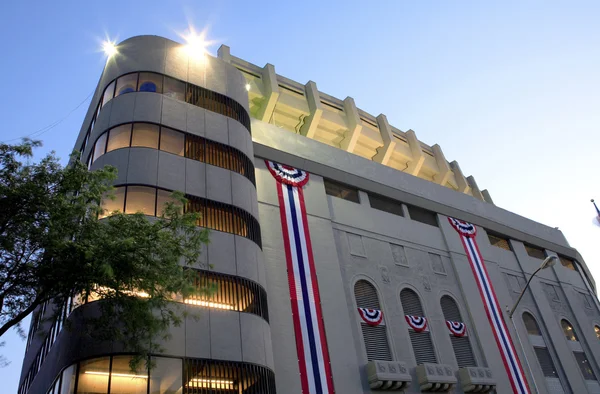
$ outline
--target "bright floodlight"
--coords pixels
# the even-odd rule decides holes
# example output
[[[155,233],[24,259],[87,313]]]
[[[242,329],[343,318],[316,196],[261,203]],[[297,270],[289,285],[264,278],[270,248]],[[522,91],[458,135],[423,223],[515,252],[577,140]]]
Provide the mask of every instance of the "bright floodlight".
[[[114,42],[108,41],[104,41],[102,45],[102,48],[104,52],[109,58],[118,53],[117,47]]]

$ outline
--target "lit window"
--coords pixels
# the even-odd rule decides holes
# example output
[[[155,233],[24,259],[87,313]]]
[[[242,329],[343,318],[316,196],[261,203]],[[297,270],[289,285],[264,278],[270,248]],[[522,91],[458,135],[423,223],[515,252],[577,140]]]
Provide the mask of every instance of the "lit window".
[[[151,124],[143,123],[135,123],[133,127],[133,133],[131,147],[146,147],[151,148],[158,149],[159,126]]]
[[[107,137],[107,133],[103,133],[97,140],[95,144],[94,149],[92,163],[94,162],[101,156],[105,153],[106,143]]]
[[[130,214],[141,212],[147,215],[155,216],[155,207],[156,189],[150,187],[138,186],[127,186],[127,193],[125,213]]]
[[[148,375],[148,371],[144,370],[140,371],[132,371],[129,364],[131,360],[131,356],[113,356],[110,378],[110,393],[147,394]]]
[[[109,131],[108,142],[106,152],[109,152],[113,150],[129,147],[130,143],[131,135],[131,127],[130,123],[125,125],[117,126]]]
[[[102,106],[103,106],[114,97],[115,81],[114,81],[109,84],[104,93],[102,100]]]
[[[116,90],[115,97],[128,93],[136,91],[138,74],[134,73],[132,74],[128,74],[121,77],[117,79],[116,86]]]
[[[357,203],[361,202],[359,200],[358,190],[349,186],[327,179],[324,179],[324,183],[326,194],[332,196]]]
[[[164,212],[166,203],[171,202],[177,202],[171,196],[172,192],[166,190],[160,189],[158,189],[157,194],[157,216],[161,216]]]
[[[98,218],[103,218],[108,216],[112,213],[116,211],[123,212],[124,203],[125,197],[125,187],[116,187],[113,192],[114,200],[112,200],[106,196],[102,201],[102,208],[104,211]]]
[[[600,339],[600,327],[596,325],[595,324],[594,329],[595,333],[598,339]]]
[[[93,393],[95,394],[108,393],[108,386],[110,362],[110,357],[103,357],[81,362],[79,372],[77,387],[77,393],[84,394]]]
[[[160,150],[175,154],[180,156],[184,155],[185,138],[183,133],[165,127],[161,127],[160,146]]]
[[[181,81],[169,77],[165,77],[164,82],[164,95],[178,100],[185,101],[185,83]]]
[[[143,92],[149,92],[162,93],[162,88],[163,76],[159,74],[151,73],[143,72],[145,73],[140,73],[139,78],[139,86],[138,91]]]
[[[567,340],[572,341],[578,341],[578,339],[572,325],[570,323],[563,319],[562,321],[561,319],[561,327],[562,325],[563,332]]]

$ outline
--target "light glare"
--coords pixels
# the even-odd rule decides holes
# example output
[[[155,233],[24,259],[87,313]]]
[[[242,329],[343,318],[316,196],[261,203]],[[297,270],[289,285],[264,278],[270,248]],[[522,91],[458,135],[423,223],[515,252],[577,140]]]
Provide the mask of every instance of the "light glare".
[[[115,43],[107,40],[103,42],[102,47],[102,48],[104,52],[109,58],[118,53],[117,47]]]
[[[251,87],[251,85],[247,83],[245,86],[245,87],[247,91],[250,91]]]

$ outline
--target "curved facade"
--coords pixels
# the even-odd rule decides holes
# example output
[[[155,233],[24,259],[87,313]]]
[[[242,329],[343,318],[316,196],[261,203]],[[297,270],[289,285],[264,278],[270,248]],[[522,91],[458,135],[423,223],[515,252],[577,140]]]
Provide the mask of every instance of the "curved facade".
[[[84,315],[97,313],[99,300],[66,304],[58,321],[44,322],[51,304],[34,311],[18,394],[91,392],[98,393],[332,393],[355,394],[377,392],[516,392],[489,313],[490,303],[479,283],[473,259],[480,260],[497,306],[497,324],[506,323],[500,334],[514,345],[514,360],[522,365],[522,392],[557,393],[600,393],[600,309],[593,280],[580,254],[569,246],[561,232],[494,206],[487,191],[480,191],[472,177],[465,177],[455,161],[448,163],[438,145],[429,146],[417,140],[413,130],[402,132],[388,124],[385,115],[373,116],[357,108],[351,96],[341,100],[319,91],[314,82],[298,83],[275,73],[274,65],[257,66],[235,57],[222,45],[217,58],[189,56],[181,44],[157,36],[139,36],[118,44],[119,54],[108,60],[75,145],[92,171],[108,164],[117,167],[116,197],[106,208],[157,216],[172,189],[185,193],[189,201],[187,209],[202,212],[200,225],[211,229],[210,243],[195,266],[200,282],[216,283],[218,290],[215,298],[180,300],[185,308],[200,312],[200,320],[189,319],[171,331],[172,339],[163,343],[166,352],[155,355],[158,369],[133,375],[124,366],[129,356],[117,344],[92,342],[78,333]],[[511,321],[504,309],[516,301],[528,278],[549,255],[558,255],[562,263],[538,273],[527,289]],[[477,241],[477,256],[466,248],[467,243],[450,217],[473,223],[468,236]],[[281,163],[276,173],[264,160]],[[75,329],[62,329],[67,318]]]

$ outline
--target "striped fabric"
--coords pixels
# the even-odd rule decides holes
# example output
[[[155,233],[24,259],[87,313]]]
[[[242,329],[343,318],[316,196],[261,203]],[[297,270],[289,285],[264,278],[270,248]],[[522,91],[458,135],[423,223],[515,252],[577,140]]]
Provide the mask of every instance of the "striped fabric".
[[[333,394],[334,390],[324,327],[318,286],[308,225],[302,186],[308,179],[308,173],[272,162],[266,161],[267,166],[276,180],[280,209],[283,236],[288,272],[288,279],[298,358],[302,392],[308,394]]]
[[[458,232],[466,253],[479,289],[480,294],[506,370],[512,389],[515,394],[529,394],[530,392],[519,360],[507,328],[492,284],[490,280],[475,238],[476,236],[476,229],[474,225],[460,220],[448,217],[448,219],[453,228]]]

